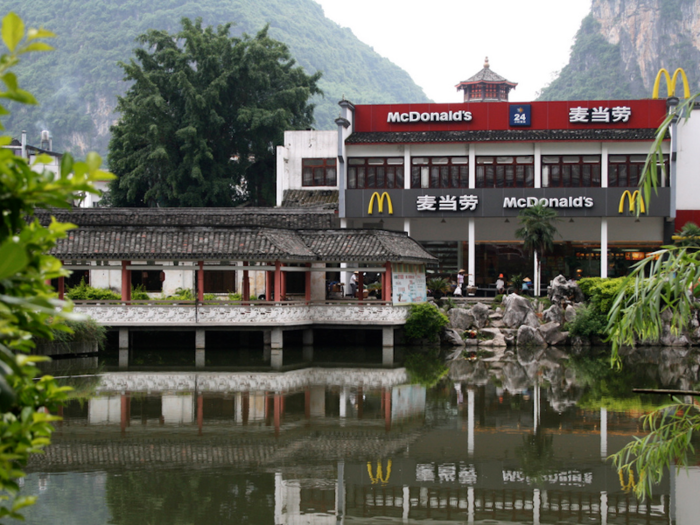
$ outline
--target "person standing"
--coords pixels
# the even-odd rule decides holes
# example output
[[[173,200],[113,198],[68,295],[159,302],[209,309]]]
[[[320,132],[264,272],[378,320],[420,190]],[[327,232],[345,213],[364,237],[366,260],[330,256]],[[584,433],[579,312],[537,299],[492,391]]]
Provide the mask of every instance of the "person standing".
[[[464,279],[465,271],[464,269],[460,269],[457,275],[457,288],[459,291],[459,293],[455,292],[455,295],[458,295],[463,296],[464,292]]]
[[[351,282],[350,282],[352,297],[356,297],[357,289],[358,278],[359,272],[355,271],[351,277]]]

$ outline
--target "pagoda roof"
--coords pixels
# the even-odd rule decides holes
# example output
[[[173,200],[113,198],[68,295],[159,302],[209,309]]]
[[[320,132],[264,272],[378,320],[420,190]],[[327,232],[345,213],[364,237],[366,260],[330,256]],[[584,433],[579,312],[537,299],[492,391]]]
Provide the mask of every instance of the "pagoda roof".
[[[498,83],[505,84],[514,88],[518,83],[511,82],[496,73],[490,69],[489,61],[486,57],[483,69],[468,79],[459,83],[456,87],[458,90],[464,86],[485,83]]]

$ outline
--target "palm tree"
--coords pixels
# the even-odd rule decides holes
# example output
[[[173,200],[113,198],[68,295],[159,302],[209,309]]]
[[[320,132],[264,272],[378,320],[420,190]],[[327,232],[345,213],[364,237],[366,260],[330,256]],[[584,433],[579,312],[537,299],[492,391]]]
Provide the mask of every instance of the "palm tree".
[[[539,260],[540,256],[553,249],[554,238],[557,233],[557,230],[553,223],[559,220],[556,211],[541,204],[540,204],[521,210],[518,216],[521,227],[516,230],[515,236],[523,240],[524,249],[528,252],[534,254],[534,291],[535,297],[540,297],[540,264]]]

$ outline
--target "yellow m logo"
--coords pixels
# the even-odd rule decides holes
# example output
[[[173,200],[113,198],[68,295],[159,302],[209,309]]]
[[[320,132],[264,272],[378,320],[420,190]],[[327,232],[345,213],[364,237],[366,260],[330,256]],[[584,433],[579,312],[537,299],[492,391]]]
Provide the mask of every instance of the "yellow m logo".
[[[376,198],[378,202],[378,212],[383,214],[384,203],[384,199],[388,200],[387,201],[388,207],[388,213],[393,216],[393,207],[391,199],[388,193],[386,191],[379,194],[379,192],[374,192],[371,197],[369,202],[368,209],[368,215],[373,215],[373,207],[375,199]]]
[[[620,214],[624,213],[624,207],[625,199],[627,199],[629,204],[629,212],[633,212],[635,209],[635,205],[636,199],[640,199],[639,200],[640,213],[646,213],[645,204],[643,197],[637,189],[631,194],[629,190],[625,190],[622,195],[619,202],[619,212]]]
[[[388,483],[391,473],[392,460],[388,459],[387,466],[386,477],[383,476],[382,465],[381,461],[377,461],[377,473],[376,477],[373,475],[371,462],[367,461],[367,468],[370,479],[372,484],[376,484],[379,482],[384,485]]]
[[[677,68],[672,77],[671,77],[666,69],[662,68],[658,73],[655,80],[653,88],[652,99],[659,99],[659,90],[662,77],[666,79],[667,88],[669,97],[675,96],[676,84],[679,73],[682,79],[684,90],[684,98],[690,98],[690,91],[686,74],[682,68]]]

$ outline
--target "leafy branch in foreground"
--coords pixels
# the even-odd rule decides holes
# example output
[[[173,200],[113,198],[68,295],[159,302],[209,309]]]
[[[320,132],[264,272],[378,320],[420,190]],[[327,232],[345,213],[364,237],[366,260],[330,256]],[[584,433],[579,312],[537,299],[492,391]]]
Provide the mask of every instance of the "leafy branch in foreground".
[[[660,408],[642,418],[644,429],[648,434],[642,438],[637,437],[617,453],[611,456],[613,462],[619,473],[622,486],[627,490],[632,489],[638,498],[651,497],[653,486],[661,481],[665,468],[688,467],[688,458],[695,450],[692,440],[693,434],[700,429],[700,408],[694,404],[683,403],[674,397],[674,403]]]
[[[613,345],[612,361],[618,365],[618,351],[621,346],[634,346],[638,340],[657,340],[661,337],[665,321],[670,324],[671,333],[678,334],[687,327],[697,306],[695,299],[700,293],[700,252],[695,248],[667,246],[634,265],[633,270],[621,286],[612,306],[606,331]]]
[[[68,274],[59,261],[48,253],[73,225],[53,221],[46,227],[33,217],[35,208],[70,207],[71,200],[86,192],[97,193],[92,182],[109,178],[109,174],[100,170],[101,158],[95,154],[89,154],[85,162],[76,162],[68,155],[63,156],[59,172],[55,174],[44,167],[54,159],[41,154],[32,165],[8,148],[12,138],[3,135],[0,139],[0,294],[0,518],[22,519],[20,510],[34,502],[35,497],[18,496],[19,486],[15,480],[24,476],[22,469],[30,454],[38,453],[47,444],[53,431],[52,422],[60,418],[51,415],[65,398],[69,387],[60,387],[50,375],[35,379],[38,374],[36,363],[47,358],[27,355],[34,346],[34,338],[53,339],[54,330],[70,331],[64,320],[77,317],[71,314],[72,304],[57,300],[54,289],[46,282]],[[0,55],[0,77],[6,89],[0,92],[0,98],[23,104],[37,104],[33,96],[19,88],[16,77],[9,69],[18,63],[20,55],[33,51],[48,51],[50,47],[34,40],[54,35],[44,30],[25,30],[23,21],[12,12],[3,17],[1,35],[8,52]],[[9,113],[0,105],[0,116]]]

